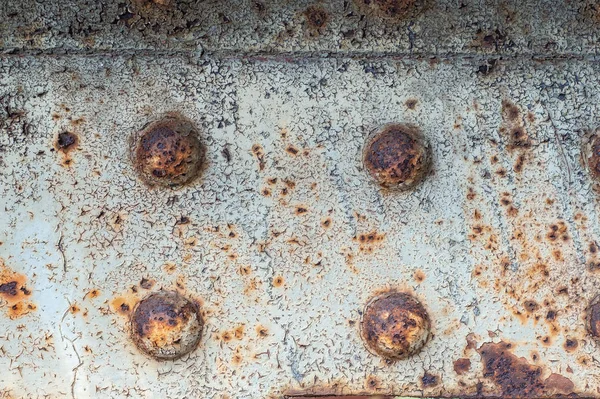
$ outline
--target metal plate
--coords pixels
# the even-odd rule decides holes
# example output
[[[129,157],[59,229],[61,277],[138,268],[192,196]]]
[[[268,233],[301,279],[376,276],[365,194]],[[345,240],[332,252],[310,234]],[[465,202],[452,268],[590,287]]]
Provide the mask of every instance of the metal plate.
[[[280,398],[286,395],[545,396],[575,393],[587,397],[599,396],[598,344],[586,331],[586,307],[597,292],[598,209],[594,181],[586,167],[584,141],[598,124],[600,66],[593,51],[598,30],[579,31],[592,23],[584,5],[567,2],[567,13],[552,12],[554,2],[526,3],[523,7],[553,20],[547,36],[533,18],[528,33],[517,30],[528,23],[517,10],[513,16],[513,47],[500,46],[496,36],[491,49],[467,47],[480,33],[468,22],[493,13],[481,5],[461,10],[444,2],[390,28],[390,22],[347,4],[319,4],[331,15],[326,29],[338,35],[341,22],[379,26],[366,29],[366,41],[355,48],[337,47],[334,54],[302,53],[304,42],[311,51],[329,51],[333,36],[300,36],[277,47],[259,41],[273,32],[245,34],[269,20],[281,22],[292,14],[300,31],[307,4],[267,4],[270,18],[255,16],[236,26],[242,5],[233,7],[221,34],[204,41],[207,24],[186,32],[186,41],[158,30],[155,36],[119,25],[117,37],[110,18],[99,21],[88,55],[79,52],[88,39],[50,27],[32,42],[9,22],[3,26],[6,53],[0,61],[0,205],[0,284],[15,281],[26,290],[1,297],[0,384],[5,397],[151,397]],[[207,165],[200,180],[180,189],[149,189],[137,177],[130,159],[130,138],[147,124],[170,112],[177,112],[197,123],[207,150]],[[202,304],[206,325],[199,349],[177,361],[158,362],[141,354],[129,338],[128,314],[139,299],[161,288],[178,290]],[[390,288],[412,292],[425,305],[432,320],[434,336],[418,356],[390,364],[368,352],[360,339],[359,324],[364,305],[374,294]],[[432,145],[434,170],[416,190],[406,193],[386,193],[370,180],[361,163],[363,141],[377,126],[394,121],[418,125]],[[447,26],[414,40],[398,27],[435,31],[445,9],[452,9],[446,24],[463,21],[451,38]],[[77,147],[65,153],[54,146],[59,133],[69,131],[78,137]],[[380,51],[410,52],[415,42],[423,52],[439,52],[437,58],[383,56]],[[182,54],[189,47],[228,47],[232,53]],[[211,18],[226,5],[195,4],[210,11],[197,18]],[[75,3],[85,22],[97,6]],[[34,10],[6,19],[38,21]],[[529,145],[515,144],[514,129],[522,129]],[[551,35],[559,44],[544,54],[541,45]],[[123,7],[103,5],[99,16]],[[351,7],[358,20],[344,20]],[[59,26],[75,11],[67,8]],[[2,4],[7,16],[16,5]],[[121,54],[120,38],[130,40]],[[436,48],[435,36],[446,37]],[[471,53],[440,53],[468,49]]]

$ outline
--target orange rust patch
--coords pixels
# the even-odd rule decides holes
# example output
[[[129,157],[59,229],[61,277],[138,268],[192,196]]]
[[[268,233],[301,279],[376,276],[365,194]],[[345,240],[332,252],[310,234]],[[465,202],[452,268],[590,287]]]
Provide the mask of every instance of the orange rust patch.
[[[330,217],[326,217],[321,220],[321,226],[326,229],[329,229],[327,228],[331,227],[332,219]]]
[[[255,329],[258,336],[258,337],[263,338],[267,337],[269,334],[269,332],[267,328],[261,325],[257,325]]]
[[[33,303],[24,301],[20,301],[10,306],[8,311],[8,315],[10,319],[16,319],[36,310],[37,306]]]
[[[424,281],[426,276],[425,277],[425,273],[421,270],[416,270],[413,277],[414,277],[414,280],[418,283],[420,283]]]
[[[280,276],[278,276],[273,279],[273,286],[277,288],[282,287],[284,284],[284,278]]]
[[[32,294],[31,290],[26,287],[25,283],[27,279],[24,275],[15,272],[7,267],[0,258],[0,294],[1,302],[5,302],[8,307],[7,314],[12,319],[17,318],[29,313],[37,309],[37,306],[27,300]]]
[[[113,312],[119,314],[123,316],[128,316],[135,305],[138,299],[133,295],[128,295],[126,296],[122,296],[114,298],[110,303],[110,307]]]
[[[74,314],[78,313],[81,309],[75,304],[72,304],[69,309],[69,312],[73,314]]]
[[[234,336],[237,340],[241,340],[244,336],[245,325],[239,325],[234,331]]]
[[[553,374],[545,380],[542,379],[542,368],[528,363],[525,358],[519,358],[511,352],[512,344],[503,342],[497,343],[484,343],[478,351],[480,353],[484,368],[484,377],[492,380],[500,391],[502,396],[509,397],[531,397],[561,394],[571,394],[574,386],[572,382],[565,377]]]
[[[99,297],[101,293],[100,290],[96,289],[91,289],[85,296],[85,298],[88,298],[93,299]]]

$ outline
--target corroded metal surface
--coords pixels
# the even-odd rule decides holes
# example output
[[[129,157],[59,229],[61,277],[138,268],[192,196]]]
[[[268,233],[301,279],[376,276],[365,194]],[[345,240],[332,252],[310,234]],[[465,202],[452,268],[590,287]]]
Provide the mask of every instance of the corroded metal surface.
[[[179,33],[163,32],[169,25],[145,22],[142,11],[191,16],[185,2],[135,1],[116,24],[84,22],[129,5],[79,5],[52,19],[55,5],[24,2],[23,13],[14,14],[14,4],[2,3],[0,10],[11,15],[2,26],[5,53],[0,60],[0,391],[7,397],[163,397],[274,398],[303,395],[471,395],[512,397],[561,395],[600,396],[596,313],[600,264],[596,129],[600,124],[600,68],[595,55],[594,5],[565,1],[565,12],[555,12],[544,1],[509,7],[511,19],[496,23],[483,7],[464,6],[464,21],[489,21],[484,26],[455,23],[455,36],[448,35],[460,12],[444,3],[428,4],[392,30],[389,16],[364,25],[362,42],[343,37],[345,18],[359,25],[380,11],[355,2],[334,10],[335,3],[280,5],[254,2],[261,19],[292,22],[286,40],[260,41],[282,26],[239,17],[237,5],[219,15],[225,3],[200,2],[199,20],[217,18],[239,22],[172,26]],[[135,139],[143,127],[173,112],[195,124],[205,150],[201,175],[182,187],[149,187],[140,179],[131,156]],[[203,332],[197,348],[177,360],[157,361],[140,352],[131,337],[131,313],[140,299],[160,290],[175,290],[202,309]],[[410,293],[422,303],[431,321],[431,338],[417,355],[391,363],[367,351],[361,338],[360,323],[368,300],[390,290]],[[377,128],[391,122],[418,126],[430,146],[432,165],[427,177],[411,191],[389,191],[375,183],[362,163],[365,140]],[[27,33],[14,27],[21,19],[56,25]],[[411,53],[412,46],[439,57],[383,57],[382,52]],[[551,22],[552,30],[522,16],[533,10]],[[327,51],[335,45],[337,54],[303,57],[301,50]],[[188,47],[214,49],[215,54],[179,54]],[[549,36],[555,41],[542,61],[523,54],[542,54]],[[436,28],[429,19],[448,9],[447,21]],[[83,23],[84,35],[70,31],[64,21]],[[349,50],[363,51],[361,58],[348,57]],[[110,53],[78,54],[82,48]],[[357,47],[339,47],[343,39]],[[250,57],[256,49],[270,54]],[[299,33],[307,18],[312,25]]]

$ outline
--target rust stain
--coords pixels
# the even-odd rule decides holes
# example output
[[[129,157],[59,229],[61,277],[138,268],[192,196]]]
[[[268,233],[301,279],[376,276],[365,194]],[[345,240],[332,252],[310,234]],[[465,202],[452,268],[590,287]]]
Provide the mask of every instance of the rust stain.
[[[266,163],[265,162],[264,157],[265,155],[264,150],[262,146],[258,144],[254,144],[252,147],[252,152],[253,154],[256,158],[258,162],[259,167],[259,171],[263,171],[265,168]]]
[[[505,99],[502,103],[502,116],[503,122],[500,128],[500,132],[503,136],[508,150],[523,149],[528,149],[533,145],[530,138],[524,127],[520,109],[515,104]],[[522,168],[522,162],[521,164],[521,170]]]
[[[366,13],[393,20],[400,20],[418,16],[424,9],[425,1],[419,0],[353,0],[359,9]]]
[[[482,345],[478,351],[480,353],[484,368],[483,372],[483,376],[494,382],[503,397],[519,398],[522,397],[532,397],[559,394],[568,394],[572,393],[574,386],[572,382],[565,377],[554,374],[544,380],[542,376],[543,371],[541,367],[535,365],[529,364],[525,358],[520,358],[512,353],[513,344],[504,342],[497,343],[486,343]]]
[[[312,34],[317,35],[325,28],[329,20],[329,16],[326,11],[322,8],[318,6],[310,6],[303,13],[309,28]]]

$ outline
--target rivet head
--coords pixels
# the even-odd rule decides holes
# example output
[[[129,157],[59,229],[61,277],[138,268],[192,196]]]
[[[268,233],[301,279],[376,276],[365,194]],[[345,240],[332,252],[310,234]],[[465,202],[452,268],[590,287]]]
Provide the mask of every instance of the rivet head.
[[[593,179],[600,182],[600,130],[588,138],[587,159],[587,163],[588,167]]]
[[[587,326],[588,333],[595,339],[600,340],[600,294],[590,301],[589,305],[586,312]]]
[[[134,162],[140,178],[147,184],[151,186],[157,186],[170,187],[183,185],[188,183],[198,176],[204,160],[205,150],[198,137],[198,133],[192,123],[182,118],[168,117],[150,124],[137,134],[137,139],[133,153]]]
[[[198,306],[175,291],[160,291],[151,294],[140,301],[135,307],[131,315],[131,332],[133,340],[140,350],[151,357],[161,360],[169,360],[176,359],[195,350],[202,336],[203,322]]]
[[[376,354],[390,360],[400,360],[418,354],[430,337],[431,323],[427,312],[421,303],[410,294],[399,292],[388,292],[372,299],[366,306],[361,322],[361,334],[367,348]]]
[[[430,168],[431,160],[429,145],[417,127],[404,124],[388,124],[375,131],[367,138],[363,153],[363,163],[370,176],[383,187],[390,189],[407,190],[412,189],[423,180]]]

